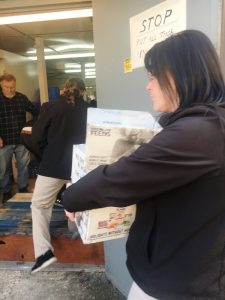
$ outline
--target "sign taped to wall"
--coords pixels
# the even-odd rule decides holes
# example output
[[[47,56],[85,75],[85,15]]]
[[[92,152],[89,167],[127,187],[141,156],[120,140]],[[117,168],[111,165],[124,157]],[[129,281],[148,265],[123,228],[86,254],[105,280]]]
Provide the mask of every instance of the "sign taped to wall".
[[[130,35],[131,57],[132,65],[133,69],[136,68],[144,66],[144,57],[146,53],[154,44],[159,42],[165,39],[174,33],[181,31],[186,29],[186,0],[167,0],[135,16],[130,18]]]

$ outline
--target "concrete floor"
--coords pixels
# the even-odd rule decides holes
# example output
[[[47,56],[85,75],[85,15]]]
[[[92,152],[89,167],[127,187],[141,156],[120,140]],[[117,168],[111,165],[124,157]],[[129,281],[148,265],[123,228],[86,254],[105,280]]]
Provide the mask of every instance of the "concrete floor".
[[[31,265],[28,264],[19,266],[14,263],[8,263],[0,262],[0,300],[43,300],[93,300],[93,299],[100,300],[124,300],[126,299],[110,282],[106,277],[103,267],[84,265],[69,266],[70,267],[57,264],[57,267],[50,267],[46,270],[32,275],[29,272]]]

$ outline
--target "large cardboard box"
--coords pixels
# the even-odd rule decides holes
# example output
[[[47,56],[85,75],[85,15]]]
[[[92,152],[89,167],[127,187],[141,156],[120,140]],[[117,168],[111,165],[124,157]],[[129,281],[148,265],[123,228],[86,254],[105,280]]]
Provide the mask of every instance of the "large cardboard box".
[[[122,156],[126,156],[130,154],[140,146],[143,142],[147,142],[157,133],[161,130],[160,126],[149,113],[143,112],[129,111],[104,110],[95,108],[93,109],[88,109],[88,116],[86,144],[74,145],[73,152],[71,181],[74,183],[94,168],[101,164],[106,164],[111,163],[117,160]],[[136,210],[136,205],[124,207],[107,207],[80,212],[76,212],[75,221],[84,244],[109,240],[123,237],[127,235],[132,224],[135,218]]]
[[[148,141],[157,133],[161,130],[161,126],[156,121],[150,113],[140,111],[118,110],[106,109],[88,108],[87,125],[86,146],[85,155],[85,167],[90,170],[95,168],[101,164],[109,164],[117,160],[122,156],[131,154],[135,150],[144,142]]]
[[[86,244],[109,240],[117,238],[125,237],[128,233],[131,225],[135,219],[136,209],[136,205],[133,205],[125,207],[108,207],[91,210],[76,213],[75,221],[82,239],[83,243]]]
[[[133,222],[135,218],[136,209],[136,205],[132,205],[127,207],[109,207],[90,210],[85,211],[81,212],[76,212],[75,219],[76,224],[82,240],[84,244],[99,242],[123,237],[127,235],[129,231],[130,227]],[[73,148],[72,171],[71,180],[73,184],[90,171],[85,168],[85,147],[84,143],[79,145],[74,145]]]

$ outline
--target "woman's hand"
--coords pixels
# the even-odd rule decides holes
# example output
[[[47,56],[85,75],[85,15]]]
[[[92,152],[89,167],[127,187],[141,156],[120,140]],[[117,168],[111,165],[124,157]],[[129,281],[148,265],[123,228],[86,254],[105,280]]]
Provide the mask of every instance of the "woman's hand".
[[[65,210],[64,210],[66,215],[70,221],[75,221],[75,212],[69,212]]]
[[[3,148],[4,145],[3,140],[0,136],[0,149]]]

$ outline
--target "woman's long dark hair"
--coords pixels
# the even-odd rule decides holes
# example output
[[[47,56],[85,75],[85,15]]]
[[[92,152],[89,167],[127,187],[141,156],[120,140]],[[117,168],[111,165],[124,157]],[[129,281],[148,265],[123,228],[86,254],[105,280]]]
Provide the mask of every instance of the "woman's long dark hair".
[[[149,72],[158,79],[161,88],[169,97],[174,104],[179,99],[178,107],[181,108],[187,107],[194,104],[209,103],[225,103],[225,86],[217,54],[214,47],[208,37],[202,32],[195,30],[185,30],[168,38],[165,40],[154,45],[145,55],[145,66],[148,72]],[[176,90],[176,94],[174,94],[174,90],[171,85],[171,76],[174,82]]]

